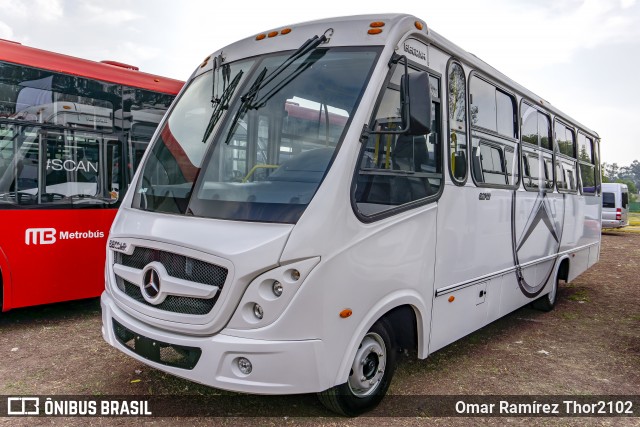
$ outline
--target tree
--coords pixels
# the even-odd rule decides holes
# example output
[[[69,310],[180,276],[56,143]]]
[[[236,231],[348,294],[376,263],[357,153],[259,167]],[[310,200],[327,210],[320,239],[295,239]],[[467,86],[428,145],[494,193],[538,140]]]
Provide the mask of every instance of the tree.
[[[617,163],[607,164],[609,163],[603,163],[602,165],[602,169],[603,177],[606,177],[606,181],[603,178],[603,182],[613,182],[618,178],[619,169],[620,169]]]

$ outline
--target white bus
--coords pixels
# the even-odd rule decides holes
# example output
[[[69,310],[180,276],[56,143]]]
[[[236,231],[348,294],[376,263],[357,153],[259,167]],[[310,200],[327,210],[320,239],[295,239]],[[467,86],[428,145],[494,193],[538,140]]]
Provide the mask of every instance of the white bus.
[[[259,34],[216,51],[199,65],[160,126],[114,222],[109,241],[105,291],[102,297],[104,339],[117,349],[153,367],[216,388],[259,394],[318,393],[323,403],[338,413],[355,416],[375,406],[384,396],[392,379],[398,349],[415,349],[420,359],[528,303],[547,311],[555,305],[558,281],[570,281],[598,261],[600,247],[599,136],[469,53],[430,30],[422,19],[407,15],[371,15],[314,21]]]

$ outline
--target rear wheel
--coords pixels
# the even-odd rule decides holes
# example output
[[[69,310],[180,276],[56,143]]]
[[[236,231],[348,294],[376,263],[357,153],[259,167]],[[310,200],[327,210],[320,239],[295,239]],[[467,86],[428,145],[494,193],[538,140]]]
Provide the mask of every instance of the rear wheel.
[[[395,368],[397,351],[392,330],[387,321],[382,319],[374,324],[359,344],[355,357],[352,363],[349,376],[346,383],[339,385],[318,394],[320,401],[329,409],[337,413],[348,416],[357,416],[377,406],[388,390]]]
[[[533,308],[538,310],[548,312],[554,309],[557,298],[557,295],[559,282],[559,278],[557,272],[556,274],[551,291],[547,294],[539,298],[532,303]]]

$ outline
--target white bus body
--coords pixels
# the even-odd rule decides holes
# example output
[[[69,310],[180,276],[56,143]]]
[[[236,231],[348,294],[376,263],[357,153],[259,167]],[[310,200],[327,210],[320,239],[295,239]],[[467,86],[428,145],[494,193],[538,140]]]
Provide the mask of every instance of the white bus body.
[[[620,228],[628,225],[629,199],[628,185],[619,183],[602,183],[602,201],[603,205],[602,214],[602,228]]]
[[[212,54],[196,70],[158,129],[110,231],[103,308],[103,336],[112,346],[153,367],[212,387],[249,393],[276,394],[319,392],[323,403],[342,414],[356,415],[379,403],[393,375],[396,347],[415,348],[420,359],[532,301],[547,311],[554,306],[558,280],[571,281],[599,259],[601,199],[598,190],[598,136],[491,67],[427,28],[423,20],[407,15],[376,15],[323,20],[296,25],[240,41]],[[407,88],[410,95],[423,94],[432,106],[430,131],[411,120],[405,135],[390,133],[403,126],[399,93]],[[325,35],[323,42],[296,57],[289,58],[308,38]],[[409,104],[407,116],[418,115],[420,106]],[[291,113],[296,104],[316,114]]]

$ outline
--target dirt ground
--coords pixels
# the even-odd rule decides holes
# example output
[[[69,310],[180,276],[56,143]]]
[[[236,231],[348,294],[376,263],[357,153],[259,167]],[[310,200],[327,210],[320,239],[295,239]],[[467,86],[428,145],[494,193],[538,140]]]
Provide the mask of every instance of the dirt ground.
[[[452,395],[640,395],[640,233],[608,232],[603,235],[600,262],[572,283],[561,286],[555,311],[544,313],[525,307],[512,313],[423,360],[417,360],[410,354],[401,357],[388,397],[373,414],[378,417],[340,418],[325,410],[313,395],[278,397],[239,395],[209,388],[162,373],[132,359],[107,345],[102,338],[99,300],[89,300],[11,311],[0,315],[0,395],[74,395],[97,396],[126,395],[220,396],[235,399],[236,404],[264,410],[265,417],[247,417],[185,418],[0,418],[0,425],[257,425],[505,425],[640,425],[640,408],[635,408],[636,418],[437,418],[416,412],[410,416],[395,407],[400,401],[411,406],[411,396]],[[404,416],[393,417],[394,412]],[[272,407],[281,408],[273,413]]]

